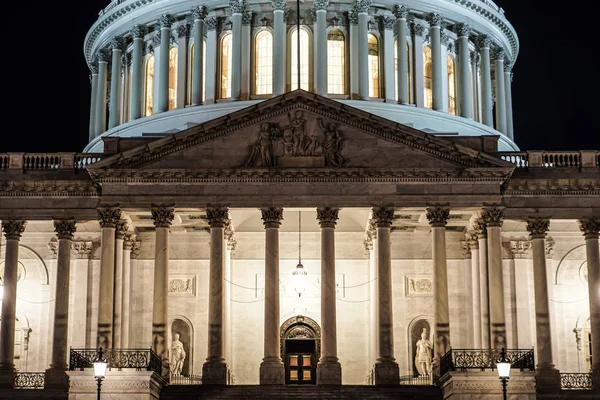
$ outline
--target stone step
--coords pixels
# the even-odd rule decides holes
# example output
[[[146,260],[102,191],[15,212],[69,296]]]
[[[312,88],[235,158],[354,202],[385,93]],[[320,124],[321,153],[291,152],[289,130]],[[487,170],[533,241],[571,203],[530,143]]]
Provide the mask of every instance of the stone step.
[[[220,386],[216,387],[197,385],[172,385],[164,388],[161,393],[160,400],[254,400],[258,399],[281,400],[334,400],[338,399],[369,400],[443,400],[442,394],[440,389],[434,386],[413,386],[405,385],[388,387],[384,386],[346,385],[331,387],[325,387],[313,385],[297,385],[275,386],[244,385]]]

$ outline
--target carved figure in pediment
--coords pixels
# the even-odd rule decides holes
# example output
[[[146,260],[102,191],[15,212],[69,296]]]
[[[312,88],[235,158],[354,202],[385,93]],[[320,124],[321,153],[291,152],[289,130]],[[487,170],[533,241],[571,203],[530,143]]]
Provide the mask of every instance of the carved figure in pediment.
[[[325,158],[325,166],[342,166],[344,162],[343,158],[341,155],[341,138],[335,122],[329,122],[327,125],[323,123],[322,119],[318,117],[318,123],[321,130],[326,134],[322,145],[323,149],[323,154]]]
[[[291,138],[292,156],[303,156],[305,147],[305,128],[306,120],[303,116],[302,110],[296,110],[293,115],[293,117],[291,113],[288,113],[288,117],[290,122],[289,125],[284,128],[284,142],[289,143],[289,139]]]
[[[273,141],[278,137],[278,128],[267,121],[260,124],[260,128],[258,133],[258,137],[252,149],[251,154],[246,163],[246,166],[256,166],[269,167],[274,165],[273,150]]]

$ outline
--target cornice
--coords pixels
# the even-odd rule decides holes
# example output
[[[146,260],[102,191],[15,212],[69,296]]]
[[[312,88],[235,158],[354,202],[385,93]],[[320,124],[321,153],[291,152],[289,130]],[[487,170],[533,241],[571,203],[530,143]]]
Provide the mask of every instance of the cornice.
[[[76,181],[66,181],[58,184],[54,181],[34,180],[29,181],[9,182],[6,185],[0,186],[0,197],[36,197],[40,196],[49,197],[98,197],[100,193],[97,187],[92,182],[80,183]]]

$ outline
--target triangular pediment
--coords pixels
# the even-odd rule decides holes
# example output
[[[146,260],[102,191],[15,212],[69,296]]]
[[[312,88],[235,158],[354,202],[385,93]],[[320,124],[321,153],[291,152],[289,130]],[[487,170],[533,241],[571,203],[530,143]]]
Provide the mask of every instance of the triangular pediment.
[[[272,169],[281,170],[288,168],[315,169],[323,168],[340,170],[349,169],[422,169],[446,170],[467,169],[494,169],[511,171],[514,166],[499,159],[444,139],[363,111],[331,99],[301,90],[297,90],[264,101],[224,116],[109,157],[89,167],[91,174],[97,176],[108,170],[217,170]]]

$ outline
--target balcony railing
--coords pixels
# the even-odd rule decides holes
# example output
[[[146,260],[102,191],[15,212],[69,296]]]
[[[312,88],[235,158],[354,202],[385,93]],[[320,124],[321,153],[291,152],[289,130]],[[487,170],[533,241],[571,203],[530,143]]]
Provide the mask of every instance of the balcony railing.
[[[566,390],[592,390],[592,377],[591,373],[560,373],[561,389]]]
[[[422,386],[433,385],[433,383],[432,376],[415,376],[409,375],[407,376],[400,376],[400,385],[418,385]]]
[[[152,349],[108,349],[103,352],[103,356],[108,363],[107,369],[111,370],[114,368],[119,370],[126,369],[134,369],[138,371],[144,370],[153,371],[160,375],[162,372],[162,360]],[[73,371],[77,369],[82,370],[93,367],[93,363],[97,358],[99,352],[95,349],[70,349],[70,354],[69,369]]]
[[[580,151],[537,151],[515,152],[500,152],[496,153],[500,158],[514,164],[519,168],[562,168],[579,169],[583,167],[600,167],[600,151],[592,150],[584,150]]]
[[[171,375],[170,377],[169,384],[172,385],[201,385],[202,383],[202,377],[198,375]]]
[[[485,369],[495,370],[497,361],[501,359],[501,350],[497,349],[452,349],[444,355],[440,361],[440,377],[451,371],[472,369],[487,370]],[[511,368],[518,369],[522,371],[527,369],[531,371],[535,369],[533,349],[529,350],[524,350],[518,349],[512,350],[508,349],[505,356],[511,364]]]
[[[63,170],[68,169],[83,170],[88,166],[101,160],[104,156],[100,153],[4,153],[0,155],[0,170],[14,170],[18,169],[31,171],[32,170],[42,171],[43,170]]]
[[[45,381],[45,372],[16,372],[14,375],[14,389],[43,389]]]

